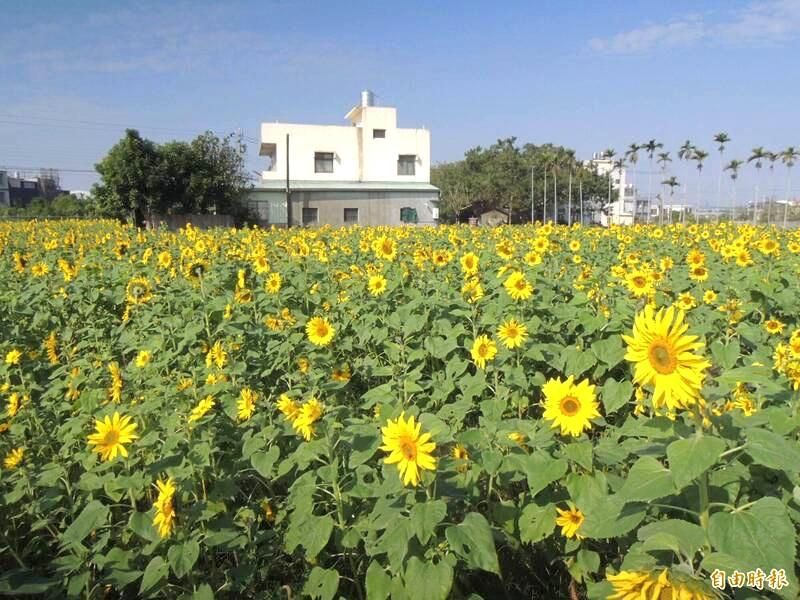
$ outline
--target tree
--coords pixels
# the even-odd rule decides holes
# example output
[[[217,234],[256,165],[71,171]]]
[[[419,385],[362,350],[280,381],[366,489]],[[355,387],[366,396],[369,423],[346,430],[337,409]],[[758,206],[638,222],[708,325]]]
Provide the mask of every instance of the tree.
[[[679,149],[677,155],[680,161],[684,160],[688,161],[690,160],[694,150],[694,147],[690,140],[687,139],[684,143]],[[684,189],[684,198],[685,202],[684,203],[688,205],[688,190]],[[685,211],[682,211],[682,222],[685,222]]]
[[[744,162],[740,160],[731,160],[723,169],[730,172],[730,176],[733,184],[733,193],[731,199],[731,222],[734,223],[735,221],[736,188],[736,181],[738,177],[738,170]]]
[[[636,164],[638,161],[638,151],[640,150],[640,146],[635,143],[631,143],[625,153],[625,157],[632,166],[631,176],[632,182],[635,182],[635,172]],[[634,221],[636,220],[636,216],[638,212],[638,202],[635,183],[632,184],[634,192]],[[650,216],[648,213],[647,221],[650,222]]]
[[[445,222],[459,222],[461,212],[472,204],[471,182],[469,178],[463,161],[450,163],[444,163],[434,166],[431,170],[431,181],[440,191],[440,219]]]
[[[674,188],[680,184],[675,176],[671,176],[671,177],[661,182],[663,186],[664,184],[670,188],[670,218],[672,213],[672,198],[674,194]],[[660,211],[660,221],[663,226],[663,201]],[[681,213],[685,213],[686,207],[684,206]],[[682,222],[684,219],[682,216]]]
[[[769,168],[770,170],[770,175],[769,186],[771,190],[774,190],[774,169],[775,163],[779,157],[779,153],[768,151],[767,154],[767,158],[770,162]],[[767,225],[771,225],[771,209],[773,201],[773,196],[767,196]]]
[[[700,185],[703,166],[704,161],[708,158],[709,154],[708,152],[695,148],[694,152],[691,158],[697,163],[696,166],[698,172],[698,176],[697,189],[698,199],[697,204],[699,209],[701,194],[701,189]],[[697,223],[697,213],[695,213],[695,220]],[[705,201],[704,205],[708,203]]]
[[[714,141],[719,144],[718,147],[720,158],[718,181],[717,208],[719,212],[721,208],[722,200],[722,179],[725,168],[723,154],[724,156],[725,144],[731,140],[726,132],[720,132],[713,137]]]
[[[93,188],[99,211],[103,214],[120,218],[130,216],[139,227],[153,214],[198,213],[223,213],[240,216],[246,211],[239,201],[248,187],[248,179],[245,168],[245,147],[231,135],[221,139],[208,131],[190,142],[174,141],[159,145],[141,137],[136,130],[127,130],[124,136],[96,166],[102,181]]]
[[[791,191],[791,170],[795,163],[795,159],[800,158],[800,151],[791,145],[787,149],[780,153],[781,159],[787,169],[787,190],[784,208],[783,227],[785,230],[787,223],[788,207],[789,207]]]
[[[761,178],[760,174],[763,164],[763,160],[767,158],[768,154],[762,146],[757,146],[751,151],[751,155],[747,160],[748,163],[755,161],[755,165],[757,170],[757,182],[754,196],[753,217],[753,223],[755,226],[757,210],[760,199],[760,188]]]
[[[648,212],[651,212],[652,194],[652,184],[653,158],[656,150],[663,148],[663,144],[658,142],[653,138],[641,146],[647,153],[649,161],[648,182]]]

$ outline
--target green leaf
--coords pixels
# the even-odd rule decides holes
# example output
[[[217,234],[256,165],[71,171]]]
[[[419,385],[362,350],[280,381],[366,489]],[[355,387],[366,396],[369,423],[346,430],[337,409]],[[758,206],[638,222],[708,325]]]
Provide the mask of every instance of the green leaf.
[[[575,560],[569,568],[569,571],[572,576],[582,582],[587,575],[591,575],[596,573],[600,565],[600,555],[596,552],[582,548],[575,555]]]
[[[524,507],[518,521],[520,534],[520,538],[523,543],[534,543],[543,540],[552,534],[555,528],[555,524],[556,514],[555,505],[551,503],[544,506],[539,506],[532,503]]]
[[[273,445],[267,452],[256,452],[251,455],[250,460],[251,464],[262,477],[266,478],[270,478],[272,474],[272,470],[275,462],[280,456],[280,451],[277,445]]]
[[[192,600],[214,600],[214,594],[212,589],[210,585],[205,583],[199,585],[197,589],[192,596]]]
[[[643,456],[636,461],[630,470],[623,486],[619,492],[619,496],[629,501],[651,501],[675,493],[675,489],[670,472],[662,466],[658,460],[650,456]]]
[[[630,381],[626,381],[619,382],[612,378],[608,378],[600,389],[600,393],[606,415],[614,413],[630,401],[633,391],[633,386]]]
[[[323,516],[307,515],[296,518],[294,514],[284,539],[287,551],[292,552],[299,544],[305,548],[307,559],[315,557],[326,545],[333,530],[334,520],[328,515]]]
[[[411,523],[414,533],[420,542],[424,545],[427,543],[433,533],[435,528],[444,518],[447,512],[447,507],[445,502],[441,500],[433,500],[435,501],[421,502],[413,506],[410,512]]]
[[[145,569],[140,586],[139,593],[140,596],[148,596],[159,590],[159,585],[166,576],[168,572],[168,565],[161,556],[156,556],[150,561]]]
[[[447,539],[454,552],[464,560],[470,568],[482,569],[499,575],[499,565],[491,529],[488,523],[481,513],[469,512],[461,524],[448,527],[445,533]]]
[[[366,573],[366,591],[368,600],[384,600],[389,596],[391,589],[391,579],[385,571],[375,560],[371,561]]]
[[[305,585],[303,591],[314,599],[330,600],[334,597],[339,585],[339,573],[334,569],[325,569],[318,566],[313,568]]]
[[[796,549],[795,528],[787,513],[786,508],[776,497],[763,497],[746,510],[735,512],[717,512],[710,516],[708,534],[714,549],[736,559],[739,570],[746,571],[760,568],[769,574],[771,568],[784,569],[790,585],[776,593],[785,598],[797,598],[799,590],[794,568]]]
[[[0,576],[0,595],[15,597],[22,595],[42,594],[60,582],[56,579],[51,579],[38,575],[32,571],[17,569],[19,570],[4,570]]]
[[[600,361],[606,364],[611,368],[623,361],[626,351],[623,342],[619,335],[616,335],[611,337],[592,343],[591,350]]]
[[[567,472],[568,466],[568,462],[563,459],[555,459],[547,453],[543,451],[536,451],[530,455],[520,456],[519,460],[526,474],[530,494],[533,496],[553,482],[561,478]]]
[[[733,340],[725,346],[720,341],[716,341],[709,346],[715,363],[727,370],[733,369],[735,366],[740,353],[740,346],[737,340]]]
[[[89,535],[91,531],[106,523],[108,517],[109,509],[98,500],[94,500],[87,504],[78,516],[60,537],[62,544],[79,543]]]
[[[565,456],[572,461],[578,464],[590,472],[593,466],[592,453],[592,444],[587,441],[582,441],[580,442],[572,442],[563,446],[562,451]]]
[[[705,436],[701,437],[693,436],[689,438],[677,440],[671,443],[667,448],[667,456],[672,478],[678,490],[682,489],[715,464],[719,460],[719,456],[726,448],[725,442],[720,438]]]
[[[796,443],[791,443],[783,437],[768,430],[753,428],[746,431],[748,445],[747,452],[755,462],[773,469],[784,470],[793,473],[800,471],[800,451]]]
[[[406,590],[413,590],[413,598],[423,600],[447,600],[453,583],[453,567],[444,560],[440,560],[437,564],[421,561],[417,556],[409,559],[404,576]]]
[[[182,544],[176,544],[169,548],[168,555],[169,563],[176,577],[181,578],[190,573],[199,556],[200,548],[199,543],[195,540],[190,540]]]
[[[704,530],[698,525],[679,519],[667,519],[643,526],[637,532],[638,539],[644,542],[643,550],[664,549],[679,550],[685,557],[691,558],[705,543],[706,536]]]
[[[626,499],[622,499],[619,494],[614,496],[607,496],[600,499],[596,499],[585,506],[577,505],[585,515],[585,520],[579,531],[584,536],[595,539],[604,539],[622,536],[638,525],[646,515],[646,504],[626,504]]]

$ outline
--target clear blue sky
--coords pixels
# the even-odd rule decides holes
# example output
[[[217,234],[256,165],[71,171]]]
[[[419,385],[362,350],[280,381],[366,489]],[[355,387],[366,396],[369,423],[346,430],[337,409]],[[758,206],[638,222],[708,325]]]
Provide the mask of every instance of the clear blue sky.
[[[724,129],[734,139],[727,157],[746,158],[753,145],[775,150],[800,144],[800,0],[541,2],[238,2],[214,3],[3,0],[0,7],[4,25],[0,48],[0,165],[90,170],[129,125],[155,140],[187,139],[208,128],[222,133],[239,128],[255,139],[261,120],[344,124],[343,117],[365,87],[376,91],[379,103],[398,107],[400,126],[431,128],[433,161],[457,160],[468,148],[514,134],[523,142],[551,142],[575,148],[581,158],[610,146],[622,151],[629,143],[655,138],[674,154],[686,138],[713,154],[706,164],[706,185],[716,187],[717,158],[711,135]],[[86,190],[95,179],[93,174],[62,172],[64,187]],[[675,168],[676,174],[694,187],[694,170]],[[250,168],[261,167],[256,145],[250,145]],[[740,179],[748,186],[751,168]],[[775,168],[784,187],[783,169]]]

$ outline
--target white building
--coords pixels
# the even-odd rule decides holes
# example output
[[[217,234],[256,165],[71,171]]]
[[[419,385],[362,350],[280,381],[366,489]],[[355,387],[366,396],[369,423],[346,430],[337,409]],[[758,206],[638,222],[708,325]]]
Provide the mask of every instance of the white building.
[[[628,225],[634,224],[634,212],[636,191],[633,185],[626,183],[626,167],[616,168],[613,159],[604,157],[603,153],[594,153],[592,159],[586,162],[587,166],[596,168],[597,173],[601,176],[606,177],[610,174],[613,187],[612,194],[612,203],[607,208],[605,213],[601,214],[601,225],[606,226],[613,224]]]
[[[249,195],[248,205],[262,223],[287,224],[286,197],[287,169],[291,194],[291,216],[293,225],[334,224],[395,225],[404,223],[435,224],[438,217],[438,189],[430,184],[430,132],[426,129],[398,128],[397,123],[397,110],[391,107],[375,106],[372,93],[365,90],[360,103],[344,116],[351,124],[342,126],[277,123],[261,123],[260,155],[266,158],[266,166],[261,175],[261,180]]]
[[[10,206],[10,193],[8,180],[8,176],[6,171],[0,170],[0,207],[6,207]]]

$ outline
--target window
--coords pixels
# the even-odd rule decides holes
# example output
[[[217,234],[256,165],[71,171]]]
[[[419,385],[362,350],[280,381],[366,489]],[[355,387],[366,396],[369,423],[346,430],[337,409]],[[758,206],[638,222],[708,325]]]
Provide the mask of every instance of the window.
[[[315,223],[318,221],[318,208],[312,208],[302,207],[302,221],[304,225],[307,225]]]
[[[315,173],[333,173],[333,153],[329,152],[315,152]]]
[[[262,143],[261,147],[260,154],[266,157],[266,171],[277,171],[277,145],[273,143]]]
[[[344,214],[343,218],[345,224],[349,224],[358,223],[358,208],[344,208]]]
[[[418,221],[417,213],[416,209],[409,207],[403,207],[400,211],[400,219],[402,223],[417,223]]]
[[[381,138],[385,138],[386,136],[386,130],[384,129],[373,129],[373,137],[374,139]]]
[[[398,159],[397,168],[397,175],[415,175],[415,171],[416,155],[399,155]]]

